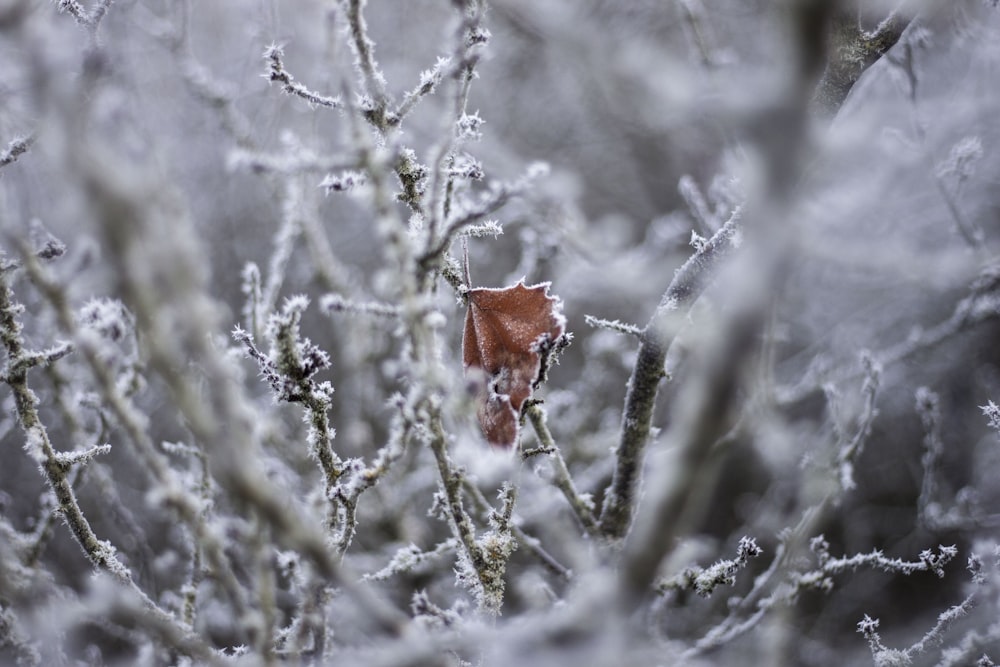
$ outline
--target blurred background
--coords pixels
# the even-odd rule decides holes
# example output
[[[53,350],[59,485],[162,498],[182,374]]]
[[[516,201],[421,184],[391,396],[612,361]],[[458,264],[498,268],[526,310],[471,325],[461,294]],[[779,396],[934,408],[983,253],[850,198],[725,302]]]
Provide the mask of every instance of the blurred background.
[[[793,250],[772,297],[747,398],[746,417],[685,552],[703,566],[730,556],[741,535],[755,536],[767,554],[736,586],[744,593],[775,552],[780,534],[835,483],[837,437],[871,421],[850,490],[840,495],[813,533],[824,533],[835,555],[871,552],[912,561],[923,550],[956,543],[961,553],[943,578],[864,570],[837,578],[830,594],[806,593],[789,613],[774,613],[787,641],[787,665],[864,664],[870,652],[855,626],[865,614],[880,618],[887,645],[911,645],[966,593],[965,554],[997,541],[1000,446],[980,407],[1000,397],[995,259],[1000,242],[1000,85],[1000,13],[987,1],[908,4],[914,18],[896,46],[863,75],[833,119],[811,118],[788,219],[768,226],[769,234],[789,234]],[[334,95],[353,70],[337,2],[238,0],[183,4],[155,0],[120,0],[110,6],[94,39],[52,2],[0,2],[0,143],[34,134],[30,151],[0,171],[0,226],[6,251],[37,220],[69,247],[52,269],[75,308],[121,292],[120,281],[71,155],[76,141],[107,147],[121,170],[148,173],[196,231],[190,242],[218,307],[219,337],[246,321],[241,273],[254,261],[281,298],[306,293],[315,305],[303,316],[303,333],[330,354],[338,454],[369,459],[390,438],[391,396],[406,385],[396,360],[403,343],[387,319],[322,315],[315,306],[324,293],[391,303],[398,295],[381,237],[364,194],[325,193],[322,168],[290,173],[252,166],[266,156],[334,161],[353,141],[344,113],[306,104],[268,81],[265,48],[280,44],[288,72],[314,91]],[[486,182],[517,180],[532,162],[548,163],[550,173],[494,215],[504,234],[468,241],[473,286],[549,281],[562,302],[573,342],[541,391],[553,433],[581,490],[599,502],[610,479],[636,343],[631,337],[585,324],[585,315],[644,326],[691,249],[692,234],[709,238],[758,187],[754,123],[781,134],[781,121],[766,114],[793,66],[782,2],[721,0],[498,0],[485,15],[490,35],[467,106],[484,120],[481,140],[464,148],[483,165]],[[98,533],[115,544],[146,587],[167,597],[182,579],[179,527],[148,501],[148,478],[123,446],[120,428],[96,411],[86,429],[113,443],[112,453],[80,482],[80,498]],[[449,534],[447,524],[427,517],[436,485],[426,452],[416,451],[362,501],[351,561],[360,572],[377,572],[407,543],[429,550]],[[365,11],[378,62],[397,100],[450,48],[455,9],[441,0],[369,1]],[[461,387],[460,339],[463,310],[457,294],[442,281],[434,304],[447,316],[443,362],[456,389],[448,416],[456,456],[491,498],[511,466],[488,455]],[[43,515],[44,481],[22,449],[10,392],[3,393],[0,511],[11,527],[30,531]],[[307,495],[318,474],[303,445],[305,426],[296,406],[277,405],[249,362],[244,382],[261,416],[259,426],[295,493]],[[527,463],[519,469],[522,524],[572,567],[594,566],[564,503]],[[726,614],[725,591],[710,599],[665,599],[651,616],[669,641],[694,642]],[[154,442],[186,441],[190,434],[162,380],[149,373],[136,395]],[[512,618],[569,589],[516,552],[503,615]],[[405,120],[398,140],[425,162],[441,138],[451,97],[431,95]],[[426,572],[404,574],[385,589],[402,608],[424,588],[445,608],[462,598],[447,558]],[[91,569],[61,524],[41,558],[58,585],[84,591]],[[731,275],[700,299],[681,338],[693,349],[717,312],[742,295]],[[37,348],[59,338],[54,317],[23,280],[14,290],[26,307],[26,337]],[[84,654],[129,660],[128,640],[93,622],[68,643]],[[768,640],[746,636],[707,658],[707,664],[765,664]],[[53,398],[63,380],[40,372],[37,387],[54,441],[70,437]],[[937,397],[941,451],[931,458],[917,394],[922,387]],[[276,238],[290,214],[326,239],[299,233],[289,257],[275,265]],[[882,367],[874,415],[865,407],[863,350]],[[666,429],[683,381],[661,389],[654,425]],[[240,632],[208,613],[209,633],[221,647],[238,641]],[[859,19],[872,30],[896,3],[869,3]],[[126,357],[142,358],[142,340],[124,346]],[[985,627],[987,617],[973,615],[967,627]],[[71,369],[65,382],[88,382]]]

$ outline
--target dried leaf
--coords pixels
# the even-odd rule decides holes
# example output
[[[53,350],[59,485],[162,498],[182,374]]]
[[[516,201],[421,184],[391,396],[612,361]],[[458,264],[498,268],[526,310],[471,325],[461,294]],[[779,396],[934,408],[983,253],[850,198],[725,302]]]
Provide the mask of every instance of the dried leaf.
[[[548,294],[549,282],[526,287],[523,280],[508,288],[476,288],[467,293],[469,303],[463,338],[463,361],[467,374],[480,373],[483,381],[479,397],[478,417],[484,434],[492,445],[508,448],[516,445],[521,410],[537,385],[547,356],[564,334],[565,320],[561,312],[562,303],[558,298]]]

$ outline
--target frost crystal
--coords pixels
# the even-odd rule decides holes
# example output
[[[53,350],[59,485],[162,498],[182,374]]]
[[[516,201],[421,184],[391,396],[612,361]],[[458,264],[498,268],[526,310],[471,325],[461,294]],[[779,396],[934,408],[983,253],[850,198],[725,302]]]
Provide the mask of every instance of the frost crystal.
[[[457,131],[458,139],[464,141],[476,141],[482,138],[481,128],[485,121],[479,115],[478,111],[473,114],[463,114],[457,122]]]
[[[1000,430],[1000,407],[991,400],[989,400],[986,406],[979,406],[983,414],[987,417],[989,426],[994,429]]]

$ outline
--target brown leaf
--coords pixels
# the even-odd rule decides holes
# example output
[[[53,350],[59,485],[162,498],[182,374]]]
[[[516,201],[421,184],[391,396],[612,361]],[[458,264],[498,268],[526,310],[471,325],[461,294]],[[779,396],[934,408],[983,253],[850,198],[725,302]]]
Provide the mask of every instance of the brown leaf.
[[[517,443],[520,411],[539,382],[543,361],[564,332],[565,320],[561,312],[562,302],[556,297],[548,295],[549,282],[526,287],[523,280],[508,288],[477,288],[468,291],[469,308],[466,316],[463,340],[463,362],[467,375],[476,368],[483,375],[484,383],[479,396],[478,416],[484,435],[491,444],[502,447],[511,447]]]

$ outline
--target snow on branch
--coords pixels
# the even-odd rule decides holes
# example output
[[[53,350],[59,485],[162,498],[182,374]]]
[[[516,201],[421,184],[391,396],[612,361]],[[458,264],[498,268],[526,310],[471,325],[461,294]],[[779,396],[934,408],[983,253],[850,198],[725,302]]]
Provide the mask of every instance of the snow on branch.
[[[857,630],[868,642],[875,665],[888,667],[913,664],[915,657],[925,654],[935,647],[943,644],[947,631],[963,618],[967,616],[976,605],[983,591],[986,579],[983,573],[983,563],[978,555],[974,555],[969,558],[967,568],[972,576],[975,588],[959,602],[938,615],[936,623],[927,631],[921,639],[905,649],[891,649],[884,644],[878,631],[880,624],[879,618],[872,618],[867,613],[857,625]],[[960,648],[953,648],[942,651],[942,660],[937,664],[944,665],[971,664],[971,658],[964,648],[977,633],[969,633],[960,644]],[[993,664],[984,653],[978,664]],[[995,641],[1000,634],[994,629],[991,640]],[[967,662],[962,663],[955,661],[962,655]]]
[[[327,294],[320,299],[320,309],[329,315],[336,313],[354,313],[372,316],[390,318],[400,317],[401,311],[400,306],[376,302],[356,302],[338,294]]]
[[[90,10],[85,9],[82,3],[77,0],[58,0],[57,5],[58,12],[68,13],[73,16],[77,23],[89,29],[93,35],[97,30],[114,0],[96,0]]]
[[[585,315],[585,323],[592,327],[605,329],[623,334],[641,337],[642,329],[636,325],[628,323],[624,323],[618,320],[609,320],[588,315]]]
[[[720,586],[732,586],[735,582],[737,573],[748,566],[751,559],[759,557],[763,552],[754,539],[745,536],[740,539],[735,559],[723,559],[704,569],[696,566],[685,568],[681,573],[659,583],[656,587],[658,592],[663,593],[680,590],[694,590],[699,596],[708,597]]]
[[[640,333],[641,342],[628,387],[614,475],[605,497],[600,518],[601,531],[607,536],[617,538],[623,537],[632,521],[641,462],[649,437],[656,397],[661,380],[665,377],[664,363],[671,340],[666,323],[679,310],[690,306],[710,282],[722,259],[741,244],[741,208],[736,208],[726,222],[709,240],[702,244],[677,271],[648,324]]]
[[[340,110],[344,109],[344,103],[340,97],[331,97],[314,92],[296,80],[285,68],[283,60],[284,54],[282,45],[273,43],[265,49],[263,56],[268,62],[268,70],[264,77],[270,81],[280,83],[283,92],[303,99],[313,106],[317,106]]]
[[[21,156],[27,152],[35,140],[35,136],[29,136],[25,137],[17,137],[9,142],[6,148],[0,152],[0,168],[5,167],[17,161]]]

